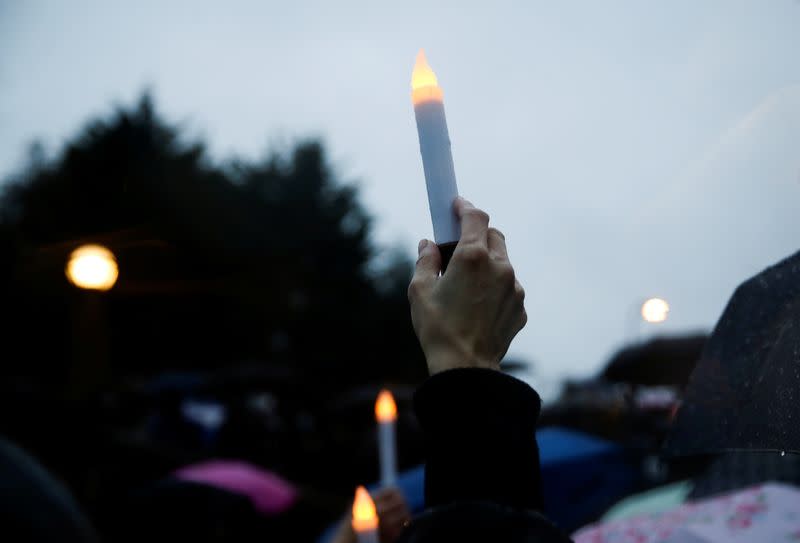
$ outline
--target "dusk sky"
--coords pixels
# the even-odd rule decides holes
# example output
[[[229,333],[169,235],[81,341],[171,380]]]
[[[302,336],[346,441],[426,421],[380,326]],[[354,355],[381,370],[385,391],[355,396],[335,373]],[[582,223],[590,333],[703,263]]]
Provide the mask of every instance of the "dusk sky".
[[[378,241],[414,252],[419,238],[432,236],[410,93],[410,76],[417,51],[423,46],[443,88],[460,192],[491,214],[493,223],[506,233],[511,259],[527,292],[528,325],[513,344],[511,353],[536,365],[530,381],[550,397],[556,381],[566,376],[589,376],[627,339],[711,329],[737,283],[800,248],[800,4],[797,0],[706,1],[422,2],[311,2],[24,1],[0,0],[0,180],[21,166],[28,143],[39,138],[52,155],[92,117],[107,115],[115,105],[131,105],[148,88],[165,118],[185,126],[187,136],[206,139],[215,159],[258,156],[303,138],[321,137],[341,178],[359,183],[366,208],[376,217]],[[644,297],[665,297],[673,309],[663,325],[636,325],[635,312]]]

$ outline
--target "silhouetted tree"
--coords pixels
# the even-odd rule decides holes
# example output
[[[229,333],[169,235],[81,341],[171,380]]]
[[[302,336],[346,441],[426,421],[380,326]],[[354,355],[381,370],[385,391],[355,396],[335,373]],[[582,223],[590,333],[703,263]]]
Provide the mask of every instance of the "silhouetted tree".
[[[27,168],[6,182],[0,203],[0,227],[5,253],[13,255],[12,268],[28,282],[29,290],[5,283],[17,304],[49,308],[81,295],[69,287],[61,274],[66,253],[80,241],[99,240],[116,252],[121,270],[119,284],[108,296],[114,367],[119,371],[217,367],[246,358],[285,362],[348,382],[385,378],[412,379],[422,375],[422,359],[411,329],[404,294],[410,266],[406,259],[397,259],[377,274],[368,270],[374,250],[370,237],[371,220],[360,204],[355,186],[341,183],[327,164],[322,146],[316,142],[301,143],[288,156],[274,154],[260,162],[218,166],[208,157],[201,143],[184,141],[178,129],[160,120],[146,94],[133,110],[119,109],[110,118],[92,122],[53,160],[34,152]],[[64,336],[53,329],[23,318],[17,328],[31,327],[26,331],[4,331],[19,338]],[[57,344],[47,347],[47,358],[59,358]],[[29,355],[32,342],[20,348]]]

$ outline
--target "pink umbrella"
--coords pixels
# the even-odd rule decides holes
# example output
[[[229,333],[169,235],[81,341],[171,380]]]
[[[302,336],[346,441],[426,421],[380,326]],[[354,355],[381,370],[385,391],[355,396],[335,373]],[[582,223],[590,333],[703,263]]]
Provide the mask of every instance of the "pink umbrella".
[[[707,500],[689,503],[667,512],[634,517],[606,523],[591,525],[580,530],[573,536],[575,543],[680,543],[793,542],[800,542],[800,489],[787,485],[775,483],[767,483]]]
[[[205,484],[246,496],[251,500],[255,509],[265,516],[275,516],[289,509],[297,501],[297,492],[291,483],[272,473],[245,462],[228,460],[214,460],[183,467],[175,472],[174,476],[181,480]]]

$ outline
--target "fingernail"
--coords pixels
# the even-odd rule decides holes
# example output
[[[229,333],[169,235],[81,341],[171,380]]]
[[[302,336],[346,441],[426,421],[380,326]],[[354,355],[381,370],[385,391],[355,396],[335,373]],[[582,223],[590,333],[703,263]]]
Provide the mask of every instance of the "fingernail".
[[[427,247],[428,241],[427,239],[424,239],[419,242],[418,249],[418,255],[422,255],[421,254],[426,247]]]

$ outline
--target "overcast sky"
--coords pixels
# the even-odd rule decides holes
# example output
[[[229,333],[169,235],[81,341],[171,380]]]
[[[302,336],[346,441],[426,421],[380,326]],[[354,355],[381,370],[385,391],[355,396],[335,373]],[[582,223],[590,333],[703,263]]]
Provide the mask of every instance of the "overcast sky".
[[[460,192],[491,213],[493,222],[506,233],[512,260],[528,293],[529,324],[512,346],[512,353],[537,364],[533,381],[549,396],[556,379],[593,373],[628,338],[712,328],[736,284],[800,247],[800,4],[797,0],[485,2],[267,1],[186,2],[42,1],[0,0],[0,179],[18,168],[28,142],[40,138],[53,153],[91,117],[108,113],[115,104],[130,104],[149,87],[166,118],[183,123],[191,134],[207,139],[215,157],[258,157],[271,146],[310,136],[322,136],[341,175],[362,185],[364,202],[377,219],[379,241],[400,244],[412,254],[419,238],[432,236],[410,95],[410,75],[418,48],[423,46],[443,88]],[[673,307],[667,324],[636,326],[637,304],[648,295],[663,295]]]

